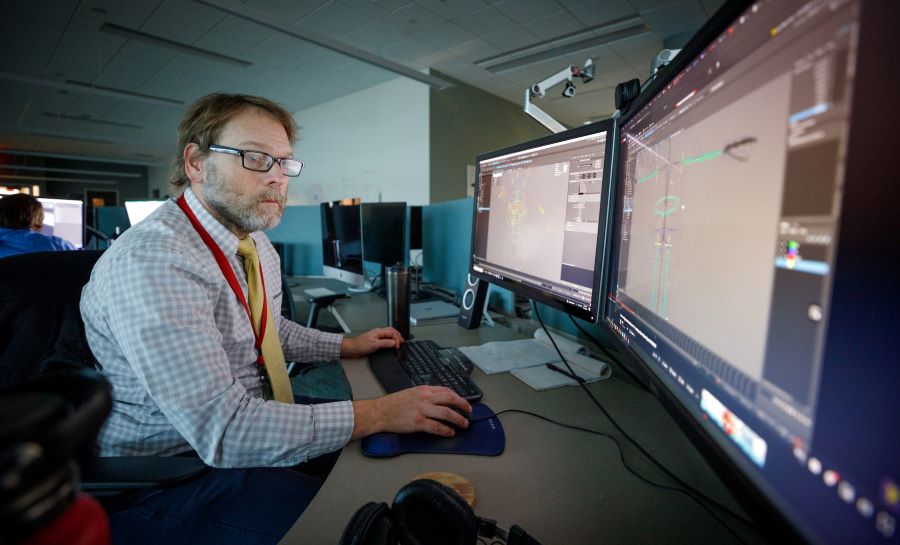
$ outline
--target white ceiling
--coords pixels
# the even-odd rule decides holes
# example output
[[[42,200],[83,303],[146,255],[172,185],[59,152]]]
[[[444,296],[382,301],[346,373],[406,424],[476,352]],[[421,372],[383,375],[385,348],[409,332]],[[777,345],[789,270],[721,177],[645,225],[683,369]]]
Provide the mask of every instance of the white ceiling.
[[[168,161],[174,150],[175,128],[187,104],[205,94],[216,91],[251,93],[274,99],[295,112],[401,76],[193,0],[5,0],[0,29],[0,147],[160,164]],[[245,0],[222,0],[253,9],[300,35],[311,31],[421,72],[434,69],[520,105],[526,88],[571,64],[581,65],[593,57],[598,73],[593,83],[577,84],[577,97],[562,99],[559,86],[535,103],[565,124],[573,125],[612,114],[614,84],[633,78],[646,79],[651,59],[668,42],[698,30],[723,0]],[[637,16],[647,27],[642,33],[497,73],[478,67],[474,62],[585,30],[587,37],[605,32],[603,25]],[[104,22],[253,63],[243,67],[98,30]],[[101,87],[167,99],[168,105],[153,104],[102,93]],[[93,86],[87,91],[79,90],[72,82]]]

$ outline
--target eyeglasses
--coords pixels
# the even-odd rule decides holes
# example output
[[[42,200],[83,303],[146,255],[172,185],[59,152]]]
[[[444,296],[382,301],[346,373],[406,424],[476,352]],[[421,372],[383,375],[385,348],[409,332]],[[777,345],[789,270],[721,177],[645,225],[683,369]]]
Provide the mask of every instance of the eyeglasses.
[[[302,169],[304,163],[302,161],[290,158],[275,158],[270,155],[260,151],[244,150],[212,144],[207,148],[213,152],[224,153],[241,156],[242,160],[242,166],[248,170],[260,172],[268,172],[276,162],[280,165],[283,175],[290,177],[295,177],[299,175]]]

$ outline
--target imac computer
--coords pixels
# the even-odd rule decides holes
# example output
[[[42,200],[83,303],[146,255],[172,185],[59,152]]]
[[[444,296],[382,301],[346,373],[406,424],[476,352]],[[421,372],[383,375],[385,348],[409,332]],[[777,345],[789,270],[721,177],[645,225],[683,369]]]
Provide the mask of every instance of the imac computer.
[[[44,210],[44,218],[42,232],[43,234],[56,236],[65,239],[79,249],[83,247],[84,243],[83,202],[78,200],[47,198],[37,198]]]
[[[360,287],[364,285],[366,279],[363,266],[360,215],[360,202],[358,198],[330,202],[321,204],[321,214],[323,245],[323,275],[341,280],[355,286]]]
[[[896,260],[896,180],[890,168],[896,158],[896,71],[886,70],[897,21],[892,3],[848,0],[728,2],[620,117],[615,218],[605,323],[623,344],[626,364],[644,378],[722,476],[777,542],[897,543],[900,512],[900,445],[896,427],[900,414]]]
[[[143,220],[165,202],[165,200],[135,200],[131,201],[125,201],[125,206],[130,225],[133,226]]]
[[[616,140],[614,120],[605,120],[479,156],[477,164],[470,271],[475,276],[590,322],[596,322],[600,315],[606,265],[612,186],[611,182],[612,162]]]
[[[360,211],[361,215],[362,244],[363,260],[369,262],[378,263],[384,267],[404,263],[406,222],[406,202],[395,202],[393,203],[362,203]]]

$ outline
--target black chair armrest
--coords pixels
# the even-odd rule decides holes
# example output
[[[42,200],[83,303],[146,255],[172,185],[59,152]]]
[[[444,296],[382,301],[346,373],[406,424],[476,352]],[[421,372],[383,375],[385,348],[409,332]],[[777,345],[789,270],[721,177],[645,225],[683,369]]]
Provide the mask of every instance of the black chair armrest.
[[[82,464],[82,489],[96,496],[115,495],[128,491],[165,487],[184,483],[204,475],[210,468],[199,458],[163,456],[165,457],[147,457],[99,457],[90,459]]]

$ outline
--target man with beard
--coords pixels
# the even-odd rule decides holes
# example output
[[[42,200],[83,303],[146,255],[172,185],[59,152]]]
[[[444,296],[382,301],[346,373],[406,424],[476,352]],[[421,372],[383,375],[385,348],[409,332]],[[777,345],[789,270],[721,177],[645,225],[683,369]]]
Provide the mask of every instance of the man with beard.
[[[275,226],[283,214],[289,178],[299,175],[303,164],[292,156],[296,125],[289,112],[264,98],[213,93],[190,106],[179,126],[179,155],[171,182],[177,195],[119,238],[98,262],[82,295],[81,307],[88,342],[113,388],[114,407],[98,438],[101,456],[165,455],[197,455],[214,469],[197,481],[167,489],[133,495],[123,508],[111,514],[114,543],[275,543],[287,531],[312,498],[322,482],[302,472],[308,461],[342,448],[350,440],[381,431],[431,433],[451,437],[454,432],[444,421],[465,428],[468,421],[450,407],[470,412],[469,404],[447,388],[422,386],[375,399],[312,404],[292,396],[284,362],[359,357],[404,341],[394,328],[376,329],[351,338],[304,328],[274,313],[284,295],[277,254],[262,230]]]

